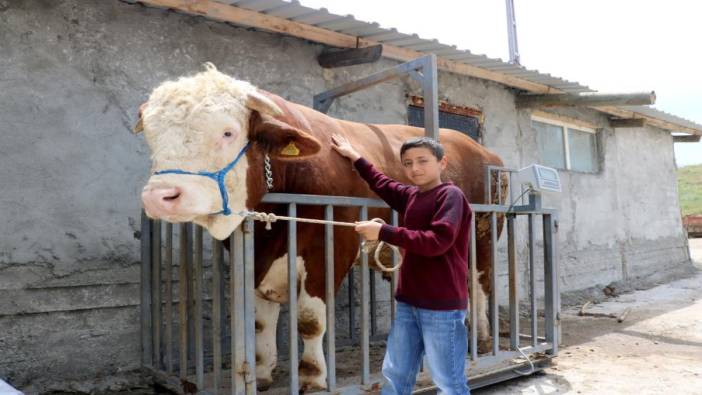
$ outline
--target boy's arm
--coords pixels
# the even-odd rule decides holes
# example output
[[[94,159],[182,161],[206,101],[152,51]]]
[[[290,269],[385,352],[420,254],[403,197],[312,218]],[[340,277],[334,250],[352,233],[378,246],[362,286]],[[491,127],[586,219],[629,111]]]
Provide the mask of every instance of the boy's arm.
[[[412,187],[408,185],[403,184],[392,179],[376,169],[372,164],[363,158],[359,158],[353,164],[361,176],[368,184],[371,189],[393,209],[404,213],[409,195]]]
[[[410,252],[424,256],[438,256],[444,254],[455,242],[462,219],[466,215],[472,215],[470,209],[464,210],[463,197],[461,190],[450,188],[439,204],[439,208],[433,217],[430,228],[425,230],[412,230],[402,227],[396,227],[388,225],[382,225],[378,239],[405,249]]]
[[[400,212],[404,212],[411,187],[393,180],[374,168],[371,163],[360,157],[361,156],[344,136],[334,134],[331,140],[333,149],[351,161],[363,179],[369,184],[370,188],[395,210]]]

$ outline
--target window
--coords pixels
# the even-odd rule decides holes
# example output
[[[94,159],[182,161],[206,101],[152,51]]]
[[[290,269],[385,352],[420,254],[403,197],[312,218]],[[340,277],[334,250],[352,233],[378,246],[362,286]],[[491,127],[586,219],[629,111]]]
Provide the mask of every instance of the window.
[[[537,134],[537,143],[540,157],[543,165],[560,169],[593,173],[598,172],[598,157],[596,135],[595,130],[558,121],[537,117],[532,117],[532,126]]]
[[[482,114],[479,110],[467,107],[463,107],[451,105],[445,102],[439,102],[439,127],[451,129],[462,132],[480,143],[480,130]],[[408,124],[411,126],[424,127],[424,112],[423,101],[422,97],[410,96],[411,103],[408,107]]]

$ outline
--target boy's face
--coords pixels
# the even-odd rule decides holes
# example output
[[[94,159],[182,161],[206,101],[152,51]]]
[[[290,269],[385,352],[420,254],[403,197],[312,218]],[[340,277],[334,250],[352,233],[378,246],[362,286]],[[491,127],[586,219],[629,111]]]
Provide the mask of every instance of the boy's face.
[[[434,186],[434,184],[440,183],[440,176],[442,171],[446,168],[447,162],[446,155],[439,161],[429,148],[421,147],[411,148],[405,151],[401,158],[402,165],[406,176],[410,179],[412,183],[421,188],[425,186]]]

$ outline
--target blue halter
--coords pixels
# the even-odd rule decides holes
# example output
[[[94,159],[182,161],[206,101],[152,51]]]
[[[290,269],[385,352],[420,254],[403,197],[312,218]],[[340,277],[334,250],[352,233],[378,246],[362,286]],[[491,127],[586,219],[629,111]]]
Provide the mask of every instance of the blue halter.
[[[203,176],[210,178],[217,182],[223,203],[223,210],[211,214],[218,214],[229,215],[232,213],[228,205],[228,194],[224,184],[224,180],[228,172],[233,169],[237,163],[250,146],[250,141],[241,150],[234,160],[226,166],[218,171],[214,172],[201,171],[196,173],[177,169],[171,169],[158,171],[154,173],[155,175],[168,174],[194,175]]]

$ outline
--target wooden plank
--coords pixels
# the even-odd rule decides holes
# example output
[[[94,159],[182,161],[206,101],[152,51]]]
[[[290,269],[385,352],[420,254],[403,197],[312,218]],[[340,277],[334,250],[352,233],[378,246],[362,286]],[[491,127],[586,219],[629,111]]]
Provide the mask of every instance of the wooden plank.
[[[537,120],[542,119],[550,123],[563,124],[570,126],[574,126],[593,131],[599,128],[599,126],[593,123],[581,120],[582,119],[575,118],[553,113],[543,111],[539,110],[532,110],[532,119]]]
[[[610,127],[615,128],[630,128],[645,127],[645,120],[642,118],[631,118],[627,119],[621,118],[617,118],[615,119],[610,119],[609,122]]]
[[[649,93],[604,94],[586,94],[582,95],[572,94],[556,94],[518,95],[516,99],[516,108],[562,107],[587,107],[607,105],[621,105],[625,106],[636,105],[647,105],[654,104],[656,97],[654,91]]]
[[[673,139],[674,143],[690,143],[699,142],[702,136],[698,135],[690,135],[682,136],[684,135],[680,135],[678,136],[673,136]]]
[[[189,0],[142,0],[141,3],[150,6],[173,9],[196,15],[201,15],[211,19],[288,35],[336,47],[345,48],[365,47],[379,44],[383,45],[383,57],[404,62],[426,55],[426,53],[398,47],[356,37],[253,11],[208,0],[200,0],[196,2]],[[496,82],[508,86],[539,94],[555,94],[564,92],[553,87],[471,65],[437,57],[437,65],[440,70]],[[612,106],[597,106],[596,110],[623,118],[632,118],[637,117],[646,119],[648,124],[667,130],[685,132],[702,136],[702,130],[688,127]]]
[[[375,62],[380,59],[382,52],[382,45],[374,45],[369,47],[342,49],[325,49],[318,57],[318,62],[321,67],[326,68],[331,68],[342,67]]]

